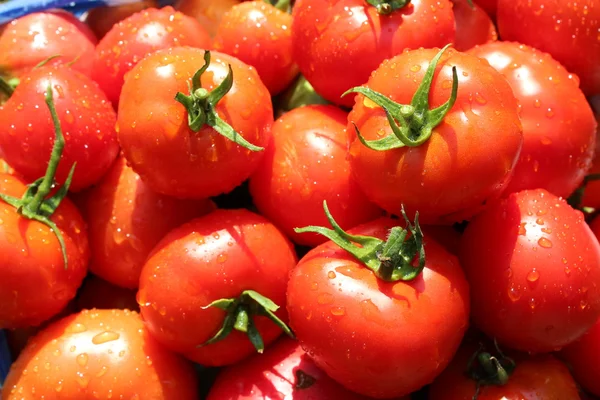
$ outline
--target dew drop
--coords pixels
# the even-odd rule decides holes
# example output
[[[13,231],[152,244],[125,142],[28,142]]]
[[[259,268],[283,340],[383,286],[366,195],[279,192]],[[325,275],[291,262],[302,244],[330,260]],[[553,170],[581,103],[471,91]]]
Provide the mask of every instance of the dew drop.
[[[520,291],[517,287],[513,286],[511,286],[508,291],[508,297],[514,302],[518,301],[521,297],[521,295]]]
[[[95,335],[92,339],[92,343],[97,345],[106,343],[111,341],[118,340],[120,336],[118,333],[111,331],[105,331]]]
[[[538,280],[540,276],[539,272],[534,268],[528,273],[527,278],[526,276],[528,282],[534,283],[534,282],[538,281]]]
[[[328,278],[331,279],[335,279],[336,277],[336,273],[333,271],[329,271],[328,274]]]
[[[76,360],[77,364],[83,367],[87,365],[88,361],[88,357],[87,353],[80,353],[76,358]]]
[[[320,293],[317,298],[317,302],[322,305],[327,304],[331,304],[333,301],[333,297],[331,294],[327,293]]]
[[[330,311],[332,315],[337,316],[341,316],[345,315],[345,308],[340,306],[341,307],[339,307],[333,306]]]
[[[544,237],[541,237],[538,241],[539,246],[545,248],[551,248],[552,246],[552,242],[548,239]]]

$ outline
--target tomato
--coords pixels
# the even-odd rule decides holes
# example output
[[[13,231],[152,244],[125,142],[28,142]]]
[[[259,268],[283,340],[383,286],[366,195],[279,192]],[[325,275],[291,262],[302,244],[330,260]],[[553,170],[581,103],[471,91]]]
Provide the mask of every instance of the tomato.
[[[293,248],[287,239],[270,223],[262,217],[244,209],[236,210],[217,210],[203,217],[193,220],[170,232],[157,246],[146,262],[141,274],[138,298],[142,315],[152,335],[170,349],[181,353],[188,358],[203,365],[216,366],[231,364],[244,359],[255,351],[253,345],[243,332],[234,330],[222,340],[207,344],[208,340],[214,337],[225,322],[225,315],[232,315],[216,307],[206,307],[216,300],[243,297],[246,290],[254,290],[280,306],[285,305],[285,294],[289,272],[297,264]],[[261,315],[254,317],[255,303],[246,302],[240,306],[247,307],[252,323],[266,345],[274,341],[281,333],[281,329],[266,317]],[[282,321],[287,319],[284,306],[275,313]]]
[[[322,225],[327,222],[322,206],[324,200],[328,200],[342,228],[350,228],[381,216],[381,211],[368,201],[351,177],[349,160],[347,159],[348,137],[346,130],[346,113],[334,106],[320,105],[297,108],[285,114],[273,124],[272,132],[273,138],[259,167],[250,180],[250,191],[257,209],[297,243],[314,246],[323,242],[327,239],[317,234],[296,234],[294,228],[309,225]]]
[[[318,368],[297,342],[287,338],[282,338],[268,349],[264,355],[256,355],[240,363],[222,370],[208,395],[207,400],[259,400],[268,399],[295,400],[328,400],[333,399],[356,400],[367,400],[362,396],[351,392],[341,386],[330,378]]]
[[[65,13],[50,12],[31,13],[11,22],[0,32],[0,74],[5,75],[20,76],[28,72],[39,63],[51,57],[56,56],[48,64],[61,64],[70,63],[73,69],[77,70],[87,75],[91,75],[95,42],[89,34],[81,30],[79,26],[73,23],[73,17],[65,17]]]
[[[486,60],[507,78],[519,103],[524,140],[522,151],[512,179],[504,193],[517,192],[521,190],[543,188],[558,196],[567,197],[577,188],[591,166],[596,138],[596,124],[593,113],[585,97],[579,88],[577,80],[556,61],[546,54],[527,46],[508,42],[496,42],[479,46],[471,50],[470,53]]]
[[[596,396],[600,396],[600,382],[597,380],[600,373],[600,367],[597,361],[600,356],[600,321],[599,319],[590,330],[578,340],[563,349],[561,354],[571,367],[573,374],[577,381],[587,390]],[[593,229],[598,233],[598,223]]]
[[[119,99],[125,76],[137,63],[147,55],[159,50],[179,46],[187,46],[205,48],[210,45],[210,38],[202,26],[192,19],[168,6],[161,9],[150,8],[134,14],[115,25],[101,40],[96,48],[92,76],[106,94],[115,107],[119,104]]]
[[[510,177],[522,146],[522,129],[518,114],[518,104],[506,79],[486,62],[474,56],[448,49],[442,55],[436,68],[432,59],[441,53],[433,49],[422,49],[406,52],[382,63],[373,73],[365,87],[379,93],[393,101],[384,100],[386,107],[394,107],[392,117],[397,121],[405,117],[407,126],[396,136],[384,110],[371,99],[359,94],[349,117],[349,130],[358,130],[372,147],[367,147],[355,136],[350,148],[351,165],[356,181],[370,200],[391,214],[399,214],[402,203],[410,216],[419,211],[421,222],[431,224],[445,224],[462,221],[478,213],[488,201],[500,196]],[[452,104],[453,66],[457,71],[457,98],[438,124],[420,119],[421,112],[432,116],[436,111],[427,109],[431,108]],[[398,104],[413,104],[410,108],[414,113],[403,117],[396,112],[398,108]],[[393,141],[391,147],[379,146],[376,151],[373,146],[382,141]],[[432,75],[433,79],[431,88],[426,87]]]
[[[497,21],[500,35],[504,40],[515,41],[531,46],[548,53],[555,59],[565,66],[568,71],[577,75],[581,82],[581,88],[586,95],[600,94],[600,40],[598,40],[598,29],[600,25],[600,4],[595,0],[583,0],[575,2],[566,2],[562,0],[498,0],[498,10]]]
[[[504,385],[481,385],[476,400],[520,399],[535,400],[579,400],[577,386],[567,367],[550,354],[536,356],[520,355],[514,357],[515,367]],[[467,376],[465,372],[468,368],[470,359],[478,349],[468,346],[461,349],[450,365],[434,382],[430,387],[429,400],[472,400],[476,392],[476,381]]]
[[[138,287],[140,272],[151,250],[168,232],[191,219],[212,211],[216,206],[209,200],[180,200],[153,192],[144,184],[136,173],[127,165],[124,158],[120,157],[98,184],[85,193],[79,204],[88,225],[92,261],[90,265],[90,271],[100,277],[116,285],[133,289]]]
[[[90,309],[98,308],[99,309],[127,309],[133,311],[138,311],[139,309],[136,299],[136,292],[133,290],[126,289],[113,285],[108,282],[94,276],[90,275],[84,282],[78,293],[75,303],[77,310]]]
[[[149,335],[137,313],[126,310],[85,310],[79,313],[69,316],[49,326],[31,340],[12,367],[4,386],[3,400],[44,398],[89,400],[101,398],[130,399],[149,399],[180,400],[197,398],[197,385],[193,368],[185,361],[162,347]]]
[[[255,70],[233,57],[216,52],[209,55],[209,66],[200,79],[203,89],[216,91],[227,84],[228,65],[231,65],[233,81],[231,90],[213,107],[205,103],[201,111],[231,126],[238,134],[227,138],[214,129],[208,122],[194,130],[189,127],[188,110],[174,98],[177,93],[189,93],[190,80],[199,69],[207,64],[204,51],[187,47],[181,47],[156,52],[137,64],[130,74],[124,85],[118,114],[119,138],[125,156],[132,167],[153,191],[176,197],[204,198],[228,192],[248,178],[257,167],[262,156],[260,149],[269,143],[273,114],[270,95]],[[255,146],[253,150],[241,144],[243,139]],[[196,106],[200,100],[195,100],[191,105]]]
[[[472,319],[476,326],[503,345],[519,350],[534,352],[545,352],[559,349],[575,340],[585,333],[600,316],[600,245],[585,222],[582,213],[573,209],[563,200],[542,189],[512,193],[507,198],[490,205],[468,225],[462,237],[460,260],[471,285]]]
[[[2,256],[0,266],[0,328],[17,328],[37,325],[61,311],[75,295],[77,290],[86,274],[89,254],[85,223],[75,206],[68,199],[64,199],[51,218],[60,231],[65,242],[67,265],[66,267],[57,237],[48,226],[38,221],[27,219],[19,214],[15,208],[4,201],[0,201],[0,252]],[[0,193],[11,196],[21,197],[27,188],[25,182],[13,176],[2,174],[0,178]]]
[[[261,79],[272,95],[277,94],[290,85],[298,73],[298,68],[293,59],[291,30],[292,16],[261,0],[242,3],[234,6],[224,15],[218,28],[214,41],[214,49],[223,53],[232,55],[244,62],[255,67]]]
[[[455,23],[450,0],[414,0],[388,15],[380,15],[376,7],[369,5],[363,0],[297,0],[293,10],[292,36],[294,57],[302,73],[320,95],[331,102],[349,107],[353,104],[353,96],[339,97],[348,89],[363,84],[382,61],[398,54],[407,49],[441,47],[455,40]]]
[[[456,23],[456,38],[454,42],[454,47],[460,51],[465,51],[474,47],[477,45],[495,41],[497,40],[497,34],[496,29],[491,19],[485,11],[476,4],[470,5],[467,0],[453,0],[453,11]]]
[[[598,137],[600,134],[600,95],[595,98],[591,98],[591,103],[596,115],[597,128],[596,139],[596,146],[592,166],[589,172],[590,175],[600,174],[600,141]],[[587,183],[583,194],[582,203],[583,206],[590,207],[596,209],[600,208],[600,181],[596,180]]]
[[[473,0],[473,2],[483,9],[492,19],[495,19],[496,17],[498,2],[498,0]]]
[[[21,82],[0,111],[0,144],[7,162],[20,174],[31,182],[44,174],[53,144],[54,127],[47,108],[42,103],[44,93],[49,83],[53,86],[56,107],[65,137],[65,147],[61,163],[58,168],[56,178],[59,183],[64,183],[74,162],[78,164],[70,187],[71,191],[77,191],[96,183],[107,171],[117,155],[119,148],[115,130],[116,114],[104,94],[90,78],[65,66],[46,66],[36,69],[21,77]]]
[[[85,17],[85,21],[97,38],[102,38],[112,29],[115,24],[132,15],[147,8],[158,7],[158,2],[155,0],[142,0],[134,3],[128,3],[118,6],[108,6],[95,8],[88,11]]]
[[[175,8],[183,13],[196,19],[213,38],[215,35],[221,20],[226,12],[231,9],[234,5],[239,4],[240,0],[177,0],[175,3]]]
[[[354,392],[378,398],[392,398],[406,395],[431,382],[449,363],[459,345],[468,325],[469,311],[469,288],[457,259],[429,237],[425,236],[425,256],[424,269],[412,280],[386,281],[334,242],[329,241],[315,248],[305,255],[291,273],[287,295],[287,308],[291,326],[301,344],[317,365],[332,378]],[[351,234],[383,239],[392,234],[389,229],[399,226],[399,221],[382,218],[350,230]],[[370,242],[365,242],[362,251],[371,246]],[[353,237],[347,239],[357,243],[359,238]],[[416,269],[409,265],[408,270]],[[409,253],[399,252],[404,256]]]

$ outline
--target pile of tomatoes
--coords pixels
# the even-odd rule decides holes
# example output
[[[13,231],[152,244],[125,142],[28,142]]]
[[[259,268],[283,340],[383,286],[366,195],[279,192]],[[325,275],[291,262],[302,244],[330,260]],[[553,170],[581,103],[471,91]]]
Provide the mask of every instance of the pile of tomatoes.
[[[183,400],[286,399],[577,400],[600,396],[600,195],[600,161],[595,161],[600,103],[600,3],[596,0],[414,0],[183,0],[162,8],[152,0],[92,10],[81,20],[60,9],[28,14],[0,28],[0,322],[13,363],[2,387],[1,399],[72,399]]]

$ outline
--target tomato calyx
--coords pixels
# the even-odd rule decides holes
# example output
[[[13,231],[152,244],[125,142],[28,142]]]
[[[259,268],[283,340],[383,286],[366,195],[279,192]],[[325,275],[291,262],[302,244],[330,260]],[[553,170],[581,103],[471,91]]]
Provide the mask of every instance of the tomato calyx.
[[[201,309],[207,309],[213,306],[227,312],[222,326],[218,332],[210,339],[196,347],[202,347],[222,340],[228,336],[234,329],[238,331],[246,334],[258,353],[263,353],[264,349],[264,343],[260,334],[253,321],[253,316],[264,316],[268,318],[278,326],[290,337],[294,339],[294,334],[286,324],[274,314],[280,307],[268,298],[253,290],[244,290],[238,298],[227,298],[214,301]]]
[[[296,381],[294,388],[294,389],[299,390],[301,390],[309,388],[315,384],[316,383],[316,379],[310,375],[306,373],[300,369],[299,369],[295,371]]]
[[[291,0],[262,0],[266,3],[273,6],[279,10],[288,13],[291,11]]]
[[[19,83],[19,79],[18,78],[14,78],[7,80],[0,76],[0,92],[3,96],[2,97],[6,99],[10,98],[14,92],[14,91],[16,87]]]
[[[380,93],[366,87],[355,87],[345,92],[342,96],[352,93],[360,93],[382,108],[385,112],[393,134],[378,140],[367,141],[361,134],[357,126],[353,123],[359,140],[368,148],[378,151],[385,151],[406,146],[411,147],[416,147],[421,145],[429,139],[435,127],[439,125],[453,106],[457,98],[458,84],[458,79],[456,67],[452,67],[453,78],[451,95],[447,102],[434,109],[429,109],[429,95],[433,79],[434,72],[442,55],[450,44],[442,49],[432,60],[427,69],[422,81],[414,95],[410,105],[399,104]],[[400,125],[395,121],[400,121]]]
[[[277,103],[279,113],[283,114],[284,113],[303,106],[317,104],[331,104],[318,94],[313,87],[304,76],[300,74],[293,84],[281,95],[280,99]]]
[[[404,7],[410,4],[410,0],[366,0],[368,4],[372,5],[372,6],[376,7],[378,13],[382,15],[388,15],[395,11]]]
[[[316,226],[310,226],[302,228],[295,228],[295,232],[300,233],[310,232],[320,234],[326,237],[348,252],[372,271],[382,280],[390,282],[414,280],[425,267],[425,252],[423,238],[423,234],[418,221],[418,211],[413,225],[408,218],[403,207],[401,211],[406,223],[406,229],[399,226],[391,228],[386,241],[374,237],[350,234],[344,231],[332,217],[325,200],[323,204],[326,216],[333,229]],[[418,254],[418,265],[413,267],[413,261]]]
[[[23,217],[28,219],[35,220],[49,227],[55,235],[61,248],[64,262],[64,268],[67,269],[68,262],[65,243],[62,234],[56,225],[50,218],[67,194],[72,180],[76,165],[74,163],[63,186],[58,189],[54,195],[47,197],[53,189],[55,175],[65,144],[60,122],[58,118],[54,104],[52,88],[49,84],[45,96],[45,101],[50,112],[53,122],[55,130],[55,139],[47,169],[45,175],[28,186],[27,190],[21,198],[12,197],[4,194],[0,194],[0,199],[12,206],[16,208],[18,213]]]
[[[214,89],[210,92],[201,86],[201,76],[209,67],[211,60],[210,51],[205,51],[204,56],[205,64],[192,76],[191,85],[188,83],[190,94],[186,95],[180,92],[176,94],[175,99],[185,107],[188,113],[188,125],[192,131],[197,132],[205,125],[212,127],[215,131],[228,139],[245,148],[252,151],[261,151],[265,148],[256,146],[247,141],[226,122],[218,116],[215,108],[217,104],[230,90],[233,84],[233,73],[231,65],[228,66],[229,70],[227,75],[223,81]]]
[[[473,354],[468,363],[466,373],[468,377],[476,382],[476,391],[471,400],[477,400],[479,394],[482,386],[502,386],[507,383],[516,366],[515,361],[503,354],[495,342],[497,357],[484,350],[483,345]]]

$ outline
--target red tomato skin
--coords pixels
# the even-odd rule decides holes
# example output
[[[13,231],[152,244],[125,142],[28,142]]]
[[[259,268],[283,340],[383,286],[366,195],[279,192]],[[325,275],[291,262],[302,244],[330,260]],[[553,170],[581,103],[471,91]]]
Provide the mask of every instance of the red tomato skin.
[[[79,204],[88,225],[92,261],[90,265],[90,271],[100,277],[118,286],[133,289],[138,287],[141,270],[150,252],[169,231],[192,219],[203,215],[215,209],[214,203],[209,200],[180,200],[153,192],[142,182],[140,178],[126,163],[124,157],[119,157],[108,172],[99,183],[84,194]]]
[[[89,250],[85,223],[77,209],[68,199],[64,199],[50,219],[57,225],[64,238],[69,266],[65,269],[62,252],[56,237],[49,227],[39,222],[22,218],[14,208],[1,200],[0,204],[0,253],[2,257],[0,264],[0,327],[12,329],[37,325],[61,311],[74,296],[87,272],[87,265],[89,258]],[[21,179],[3,173],[0,177],[0,193],[20,198],[26,190],[26,185]]]
[[[275,314],[283,320],[287,320],[285,309],[285,294],[289,272],[297,263],[292,245],[272,224],[262,217],[244,209],[236,210],[217,210],[203,217],[193,220],[170,232],[156,247],[142,270],[138,300],[142,315],[152,335],[171,350],[182,353],[186,357],[205,366],[221,366],[235,363],[256,352],[246,335],[235,330],[222,341],[200,348],[196,347],[211,338],[221,328],[225,315],[224,311],[213,307],[203,311],[203,307],[218,299],[238,297],[244,290],[254,290],[269,298],[282,308]],[[281,333],[281,329],[265,317],[255,317],[254,321],[266,345],[274,341]]]
[[[332,242],[327,242],[310,251],[292,272],[288,285],[287,306],[291,326],[302,346],[320,368],[336,381],[355,392],[377,398],[392,398],[406,395],[431,382],[449,363],[458,347],[468,326],[469,310],[469,288],[457,259],[438,244],[425,236],[426,262],[424,271],[414,281],[390,283],[379,280],[370,270]],[[381,218],[351,230],[350,233],[384,238],[391,227],[398,225],[398,220]],[[401,331],[403,340],[397,339]],[[438,305],[444,303],[443,310]]]
[[[134,14],[147,8],[155,8],[159,7],[157,0],[143,0],[133,3],[126,3],[119,6],[106,6],[94,8],[88,11],[85,17],[85,22],[98,39],[102,38],[119,22]]]
[[[439,107],[449,99],[452,85],[452,66],[457,66],[459,85],[456,103],[424,144],[417,147],[406,147],[385,151],[372,150],[363,145],[354,134],[350,149],[351,165],[355,179],[369,199],[389,213],[399,215],[402,203],[408,214],[413,215],[418,210],[422,224],[447,224],[468,219],[479,212],[487,202],[500,196],[510,178],[522,145],[522,128],[519,120],[517,102],[505,78],[485,61],[470,55],[449,49],[442,56],[435,73],[429,99],[431,108]],[[367,86],[401,104],[409,104],[431,60],[439,51],[434,49],[421,49],[406,52],[384,62],[370,77]],[[354,131],[353,122],[368,141],[393,134],[384,110],[359,94],[349,117],[349,133]]]
[[[4,27],[0,34],[0,63],[3,71],[18,77],[28,72],[39,63],[53,56],[58,56],[47,63],[51,65],[72,63],[72,68],[84,74],[89,76],[92,70],[95,42],[91,40],[90,35],[81,31],[73,21],[54,11],[29,14],[18,19],[13,20]]]
[[[226,12],[241,2],[238,0],[177,0],[175,3],[175,8],[185,14],[194,18],[204,27],[211,37],[214,37],[219,26],[221,20]]]
[[[134,14],[114,25],[112,29],[100,40],[95,52],[92,77],[100,86],[112,103],[117,108],[125,76],[137,63],[147,55],[159,50],[179,46],[188,46],[202,48],[208,48],[211,42],[210,38],[205,30],[193,19],[168,6],[161,9],[149,8]]]
[[[299,244],[315,246],[328,240],[323,236],[316,234],[296,234],[293,228],[311,225],[327,226],[328,222],[323,210],[323,200],[327,201],[331,211],[342,228],[347,229],[377,218],[382,214],[380,209],[368,201],[352,178],[348,156],[347,113],[334,106],[328,105],[318,105],[298,108],[285,114],[272,125],[272,140],[260,165],[250,180],[250,192],[259,211],[275,224],[290,238]]]
[[[189,93],[188,84],[194,73],[204,65],[204,50],[180,47],[156,52],[136,65],[125,83],[118,114],[119,138],[124,154],[134,170],[151,189],[159,193],[182,198],[206,198],[230,191],[247,179],[258,166],[263,152],[251,152],[220,135],[209,126],[205,126],[195,133],[190,130],[187,124],[187,113],[184,106],[174,100],[176,92]],[[264,147],[269,143],[273,118],[273,112],[269,93],[253,68],[230,56],[216,52],[211,52],[211,64],[202,79],[202,86],[209,91],[220,84],[227,74],[227,64],[232,65],[234,80],[232,89],[216,106],[217,113],[249,142]],[[164,160],[158,165],[155,160]]]
[[[578,340],[566,347],[561,351],[561,355],[564,359],[571,367],[572,372],[577,381],[588,391],[596,396],[600,396],[600,384],[597,377],[600,376],[600,367],[598,364],[598,357],[600,357],[600,321],[599,319],[590,330]],[[597,223],[592,228],[595,232],[599,232]]]
[[[89,274],[78,292],[75,303],[77,312],[86,309],[127,309],[131,311],[139,311],[139,307],[136,300],[136,291],[116,286],[104,280]]]
[[[519,400],[523,399],[532,400],[580,400],[577,386],[567,367],[552,355],[547,354],[533,356],[523,355],[513,357],[516,363],[516,368],[506,384],[502,386],[481,386],[477,400]],[[428,400],[472,400],[476,392],[476,382],[467,377],[464,372],[468,366],[470,357],[477,351],[477,347],[473,346],[462,347],[455,358],[445,371],[431,384]]]
[[[489,42],[493,42],[497,40],[498,36],[493,22],[486,12],[476,4],[471,5],[465,0],[453,0],[453,11],[456,23],[456,38],[454,42],[454,48],[460,51],[466,51],[478,45]]]
[[[600,135],[600,96],[595,99],[590,99],[595,112],[597,125],[596,142],[596,147],[594,153],[594,158],[588,174],[600,174],[600,139],[598,138]],[[600,181],[597,180],[588,182],[585,189],[582,201],[582,205],[586,207],[591,207],[596,209],[600,208]]]
[[[145,328],[142,320],[137,313],[126,310],[85,310],[54,323],[33,338],[13,365],[4,386],[3,400],[66,399],[89,400],[114,398],[119,399],[134,399],[189,400],[198,398],[196,378],[192,366],[180,357],[168,351],[152,338]]]
[[[371,72],[377,68],[382,61],[398,54],[407,49],[442,47],[455,40],[455,22],[452,10],[452,3],[448,0],[412,0],[409,5],[386,16],[380,16],[374,7],[367,4],[362,0],[300,0],[295,3],[293,11],[292,37],[294,57],[302,73],[320,95],[331,102],[348,107],[352,106],[354,96],[350,95],[340,98],[344,92],[367,81]]]
[[[568,71],[577,75],[581,82],[580,87],[586,95],[592,95],[600,93],[600,40],[598,40],[598,29],[600,25],[600,4],[595,0],[585,0],[574,2],[566,2],[562,0],[498,0],[498,9],[497,22],[500,35],[503,40],[514,41],[528,45],[550,54],[555,59],[565,66]]]
[[[290,14],[279,10],[261,0],[242,3],[234,6],[223,16],[214,40],[214,50],[234,56],[247,64],[255,67],[261,79],[272,95],[276,95],[288,86],[299,72],[298,68],[293,59],[291,30],[292,18]]]
[[[505,190],[506,194],[523,190],[542,188],[558,196],[567,197],[578,187],[592,164],[596,139],[596,123],[593,112],[584,95],[579,88],[577,79],[549,55],[527,46],[509,42],[497,42],[482,45],[470,50],[471,54],[486,60],[507,78],[520,105],[520,115],[523,128],[524,144],[513,177]]]
[[[494,20],[495,20],[497,12],[497,10],[498,0],[473,0],[474,3],[480,7]]]
[[[29,181],[33,181],[44,175],[54,142],[55,134],[51,115],[44,101],[44,96],[49,83],[53,89],[54,102],[65,140],[65,146],[56,176],[57,183],[64,183],[73,164],[77,163],[70,190],[79,191],[97,182],[106,172],[117,156],[119,149],[115,130],[116,114],[103,93],[91,79],[65,66],[49,66],[36,69],[25,75],[9,100],[0,111],[0,142],[6,161],[21,175]]]
[[[255,355],[244,361],[224,369],[218,376],[208,395],[207,400],[258,400],[269,399],[292,400],[328,400],[333,399],[356,400],[367,400],[368,398],[349,391],[334,381],[318,368],[297,342],[284,336],[275,343],[262,355]],[[297,382],[296,372],[300,370],[315,379],[315,383],[310,387],[302,389],[294,389]]]
[[[472,316],[473,323],[491,337],[495,337],[500,344],[519,350],[533,352],[546,352],[559,349],[580,337],[593,325],[600,315],[600,245],[585,222],[582,213],[574,210],[563,200],[542,189],[515,193],[487,208],[472,221],[463,234],[460,254],[461,264],[471,284]]]

